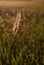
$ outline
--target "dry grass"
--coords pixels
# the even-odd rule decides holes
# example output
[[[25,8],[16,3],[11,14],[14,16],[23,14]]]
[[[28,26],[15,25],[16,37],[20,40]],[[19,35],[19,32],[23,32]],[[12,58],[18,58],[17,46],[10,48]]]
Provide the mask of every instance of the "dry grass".
[[[15,6],[20,7],[25,7],[23,6],[27,7],[25,6],[37,5],[44,4],[44,0],[34,0],[30,1],[0,1],[0,6],[4,7],[8,7],[9,6],[10,7],[12,6],[17,7]]]

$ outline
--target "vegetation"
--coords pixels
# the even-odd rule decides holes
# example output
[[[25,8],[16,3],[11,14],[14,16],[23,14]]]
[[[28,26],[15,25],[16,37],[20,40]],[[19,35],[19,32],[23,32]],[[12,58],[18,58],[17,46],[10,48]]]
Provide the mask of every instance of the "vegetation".
[[[16,14],[18,9],[14,9],[16,10],[12,9],[12,10],[8,8],[9,9],[5,9],[1,8],[3,9],[0,8],[0,65],[44,65],[44,7],[40,7],[42,6],[38,7],[32,7],[25,9],[26,8],[21,9],[22,15],[21,21],[18,33],[14,36],[12,32],[12,29]]]

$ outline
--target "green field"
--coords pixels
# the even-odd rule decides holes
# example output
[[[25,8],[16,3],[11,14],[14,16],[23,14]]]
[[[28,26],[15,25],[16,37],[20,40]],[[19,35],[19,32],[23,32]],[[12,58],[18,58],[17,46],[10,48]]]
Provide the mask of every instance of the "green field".
[[[22,7],[20,8],[21,7],[16,8],[12,7],[14,8],[8,7],[9,8],[4,8],[0,7],[0,65],[44,65],[44,4],[39,5],[37,6],[38,5],[34,6],[35,5],[27,7]],[[21,21],[20,24],[19,29],[16,35],[14,36],[12,32],[12,29],[16,15],[18,10],[21,11],[22,15],[21,17]]]

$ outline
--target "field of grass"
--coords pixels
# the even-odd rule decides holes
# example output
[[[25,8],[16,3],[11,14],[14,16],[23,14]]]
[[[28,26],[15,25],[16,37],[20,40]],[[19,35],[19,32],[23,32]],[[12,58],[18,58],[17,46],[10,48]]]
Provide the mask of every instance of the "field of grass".
[[[31,6],[30,8],[30,6],[26,8],[27,7],[23,8],[24,7],[20,8],[4,8],[0,7],[0,65],[44,65],[44,5],[34,6],[35,5]],[[14,36],[12,32],[12,28],[15,20],[16,15],[18,10],[21,11],[22,14],[21,19],[21,20],[18,33]]]

